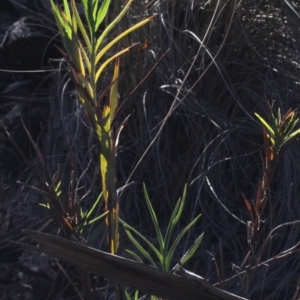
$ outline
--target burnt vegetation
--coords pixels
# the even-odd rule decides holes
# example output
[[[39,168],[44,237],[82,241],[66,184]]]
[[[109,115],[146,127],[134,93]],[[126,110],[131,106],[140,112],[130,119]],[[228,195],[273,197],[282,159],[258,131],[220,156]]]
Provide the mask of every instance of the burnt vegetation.
[[[185,268],[201,276],[221,289],[249,299],[299,299],[300,279],[299,275],[300,265],[300,191],[299,180],[300,162],[299,141],[295,140],[279,158],[269,179],[265,175],[267,150],[262,127],[254,113],[270,120],[270,105],[276,112],[279,107],[284,115],[290,108],[298,109],[300,105],[300,4],[296,1],[256,0],[232,1],[168,0],[148,1],[136,0],[127,16],[118,26],[126,27],[150,15],[157,15],[151,23],[121,42],[119,47],[125,47],[135,42],[142,42],[121,59],[119,98],[121,103],[159,60],[157,66],[138,91],[126,100],[120,121],[129,117],[120,136],[118,152],[117,185],[119,189],[121,217],[151,240],[155,234],[144,199],[142,183],[145,183],[162,231],[166,229],[171,213],[186,183],[188,184],[186,205],[178,232],[201,212],[201,220],[188,233],[174,257],[174,266],[203,231],[205,235],[199,249]],[[0,17],[0,119],[0,182],[1,186],[0,217],[0,299],[78,299],[78,292],[85,299],[114,299],[114,292],[104,279],[90,274],[90,280],[83,283],[78,269],[20,246],[12,241],[24,242],[21,229],[33,229],[61,236],[58,224],[51,220],[48,210],[38,205],[44,201],[46,182],[60,174],[63,206],[71,199],[77,199],[84,210],[90,208],[100,192],[98,145],[82,107],[77,101],[70,75],[57,49],[62,45],[47,1],[1,0]],[[105,227],[101,221],[88,226],[82,235],[91,247],[105,249]],[[255,204],[262,181],[271,180],[263,191],[268,196],[263,209],[255,211]],[[122,230],[119,256],[128,248],[133,249]],[[109,74],[103,76],[100,88],[104,92],[110,80]],[[112,18],[118,11],[121,1],[115,1],[110,10]],[[259,225],[254,237],[251,223],[256,213]],[[87,292],[89,283],[93,288],[94,294]],[[100,205],[96,215],[104,211]]]

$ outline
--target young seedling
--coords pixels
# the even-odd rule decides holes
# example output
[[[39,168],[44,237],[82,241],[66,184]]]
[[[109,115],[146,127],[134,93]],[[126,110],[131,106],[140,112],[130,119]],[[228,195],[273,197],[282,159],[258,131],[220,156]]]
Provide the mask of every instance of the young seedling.
[[[174,231],[181,217],[185,205],[187,186],[184,187],[183,195],[178,201],[172,213],[166,232],[164,236],[160,228],[157,217],[150,200],[145,185],[143,187],[146,202],[155,230],[158,243],[158,247],[156,247],[145,237],[121,218],[120,222],[123,226],[128,237],[141,255],[144,258],[153,266],[158,268],[159,267],[163,270],[169,272],[171,269],[171,265],[175,251],[180,242],[185,234],[194,226],[201,216],[200,214],[190,222],[179,234],[172,243],[172,239]],[[204,234],[202,233],[195,241],[193,245],[189,249],[180,260],[178,264],[181,268],[193,256],[200,245]],[[136,260],[142,262],[142,258],[132,251],[127,250],[127,252],[133,256]],[[154,255],[152,256],[138,240],[137,237],[142,241],[150,248]],[[126,298],[130,299],[130,296],[127,294]],[[159,264],[156,264],[158,260]]]

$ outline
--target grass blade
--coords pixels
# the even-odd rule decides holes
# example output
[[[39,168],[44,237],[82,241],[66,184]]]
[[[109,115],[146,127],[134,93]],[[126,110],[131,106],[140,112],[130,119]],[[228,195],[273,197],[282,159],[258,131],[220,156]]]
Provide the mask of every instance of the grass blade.
[[[195,253],[199,247],[202,241],[204,234],[203,232],[194,242],[193,244],[184,255],[180,260],[180,262],[181,266],[182,266],[187,263],[188,260],[193,257]]]
[[[126,222],[119,218],[120,223],[122,224],[125,229],[132,232],[141,238],[151,249],[155,254],[160,262],[161,264],[162,262],[162,256],[161,254],[156,247],[141,234],[135,229],[128,224]]]
[[[125,231],[127,235],[138,251],[149,261],[152,266],[156,267],[156,265],[152,258],[149,254],[142,246],[133,236],[129,231],[125,229]]]
[[[135,260],[141,263],[143,263],[143,261],[137,254],[130,250],[126,249],[125,252],[129,254],[133,257],[135,258]]]
[[[101,74],[107,65],[115,59],[119,57],[125,53],[128,52],[131,47],[129,47],[119,52],[111,57],[102,64],[101,65],[97,72],[96,73],[95,79],[95,83],[97,82]]]
[[[110,5],[111,0],[104,0],[102,4],[101,5],[100,9],[98,10],[97,15],[95,19],[96,19],[95,30],[97,31],[102,22],[107,14],[108,10],[108,9]]]
[[[172,258],[173,258],[174,252],[178,244],[184,235],[198,220],[201,216],[202,215],[198,215],[195,219],[190,222],[181,232],[175,240],[169,251],[164,264],[165,270],[169,270]]]
[[[119,41],[124,37],[133,31],[141,27],[150,22],[151,22],[154,17],[150,17],[146,19],[131,27],[119,35],[109,43],[97,54],[96,59],[96,63],[100,62],[99,61],[107,51],[111,48]],[[100,39],[102,35],[101,35],[97,42],[96,47],[96,49],[98,49],[102,42]]]
[[[160,228],[158,222],[156,215],[150,200],[149,198],[145,184],[143,184],[143,187],[144,195],[148,209],[148,210],[150,213],[152,221],[154,225],[158,240],[160,249],[160,252],[163,253],[164,249],[164,242]]]
[[[176,225],[178,222],[182,213],[184,205],[186,194],[186,186],[185,184],[185,189],[183,193],[183,196],[180,198],[179,199],[174,209],[169,222],[166,233],[165,238],[165,242],[164,240],[165,245],[163,253],[163,257],[167,257],[167,253],[169,248],[169,244]]]
[[[98,205],[102,198],[103,193],[101,192],[97,198],[94,202],[92,207],[87,214],[86,218],[88,219]]]
[[[104,39],[108,34],[118,23],[122,18],[128,10],[130,6],[133,1],[134,0],[129,0],[125,7],[123,9],[117,17],[110,23],[97,40],[96,45],[96,51],[98,50],[102,43]],[[98,60],[99,61],[100,57],[96,62],[96,64]]]
[[[100,220],[106,216],[108,216],[106,215],[110,212],[107,211],[105,212],[91,220],[89,221],[88,219],[85,225],[89,225],[96,222],[96,221]]]
[[[89,52],[93,51],[92,50],[92,47],[91,42],[85,29],[79,14],[76,6],[74,2],[74,7],[72,7],[73,13],[75,15],[77,23],[85,43],[86,47],[87,47]]]
[[[79,42],[79,45],[82,57],[83,57],[83,60],[87,69],[87,72],[90,73],[91,71],[91,63],[89,59],[88,55],[85,50],[81,42]]]
[[[270,126],[259,114],[255,113],[254,113],[255,115],[264,126],[273,137],[275,134],[274,130],[270,127]]]
[[[115,61],[114,73],[113,75],[112,82],[111,86],[110,91],[109,101],[111,109],[110,112],[110,120],[113,120],[118,103],[118,84],[119,80],[120,64],[120,60],[118,56]]]
[[[68,0],[63,0],[64,12],[65,17],[66,17],[68,22],[71,22],[71,14],[68,2],[66,1]]]

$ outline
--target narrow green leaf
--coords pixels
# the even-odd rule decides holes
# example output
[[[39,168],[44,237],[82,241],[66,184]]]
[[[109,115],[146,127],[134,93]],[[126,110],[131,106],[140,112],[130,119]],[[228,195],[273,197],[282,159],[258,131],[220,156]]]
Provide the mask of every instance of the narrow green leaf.
[[[291,132],[295,127],[298,123],[299,122],[299,118],[293,121],[294,122],[289,122],[284,131],[284,135],[286,136],[290,134]]]
[[[165,245],[164,250],[164,255],[162,256],[165,256],[166,252],[167,251],[169,247],[169,243],[173,233],[176,223],[174,223],[174,221],[178,212],[180,206],[181,200],[181,198],[180,197],[176,204],[175,208],[174,208],[171,216],[170,219],[166,232],[164,242]]]
[[[129,8],[133,0],[129,0],[128,2],[120,13],[106,28],[103,32],[98,39],[96,43],[96,50],[97,52],[104,39],[113,28],[118,24]],[[98,62],[100,58],[96,61],[96,63]]]
[[[159,244],[160,249],[160,253],[163,253],[164,249],[164,242],[160,228],[158,222],[155,212],[152,205],[149,197],[147,191],[145,184],[143,184],[143,189],[144,195],[148,209],[148,210],[150,213],[152,221],[154,225],[155,229]]]
[[[85,50],[81,42],[79,42],[80,49],[82,57],[83,57],[83,61],[86,67],[89,74],[91,73],[91,63],[89,59],[88,55]]]
[[[264,126],[273,137],[274,135],[274,131],[270,126],[259,114],[255,113],[254,113],[255,115]]]
[[[163,253],[163,257],[166,258],[167,256],[167,252],[169,248],[169,244],[176,225],[178,222],[180,218],[184,207],[186,196],[187,185],[185,185],[182,197],[180,198],[179,199],[174,209],[169,222],[166,233],[165,238],[165,242],[164,240],[165,245]]]
[[[185,185],[182,197],[180,201],[180,203],[178,211],[173,221],[176,225],[179,220],[182,214],[185,203],[187,190],[187,186],[185,183]]]
[[[110,90],[109,101],[111,109],[110,113],[110,117],[112,121],[113,120],[115,115],[115,112],[117,108],[118,104],[118,87],[119,77],[120,67],[120,63],[119,56],[115,61],[114,73],[113,75],[112,82]]]
[[[71,3],[72,14],[71,21],[72,19],[71,23],[72,31],[74,35],[77,35],[77,22],[76,17],[74,13],[74,10],[76,10],[75,0],[72,0]]]
[[[102,181],[102,185],[104,200],[107,201],[107,196],[108,198],[107,189],[107,176],[109,168],[110,158],[109,160],[111,148],[109,132],[110,130],[110,107],[107,105],[105,105],[103,110],[102,125],[101,136],[100,140],[101,142],[100,163],[100,168]],[[107,202],[106,203],[106,208],[107,206]]]
[[[139,292],[137,289],[134,294],[134,296],[133,300],[138,300],[139,298]],[[126,300],[132,300],[130,294],[129,295],[128,291],[125,290],[125,294]]]
[[[97,72],[96,73],[95,79],[95,83],[97,82],[101,74],[107,65],[115,59],[119,57],[125,53],[129,51],[129,48],[127,48],[123,50],[114,55],[108,59],[102,64],[101,65]]]
[[[63,182],[59,181],[56,186],[54,190],[56,194],[60,189],[61,187],[61,183]]]
[[[57,23],[61,24],[59,25],[64,24],[64,20],[62,18],[60,8],[55,4],[53,0],[50,0],[51,4],[51,8],[55,18],[57,19]]]
[[[71,14],[68,2],[66,1],[68,0],[63,0],[64,13],[66,18],[67,18],[68,23],[70,23],[72,19],[71,16]]]
[[[77,9],[76,4],[74,8],[73,7],[73,12],[76,18],[77,23],[85,43],[86,47],[87,47],[89,52],[93,51],[92,50],[92,47],[91,42],[86,31],[79,14]]]
[[[111,0],[104,0],[102,3],[100,8],[97,13],[96,19],[95,30],[97,31],[102,22],[107,14],[108,10],[108,9],[110,5]]]
[[[97,55],[96,58],[96,63],[98,63],[105,53],[119,41],[124,37],[133,31],[143,26],[151,21],[155,17],[150,17],[146,19],[131,27],[122,33],[105,46]],[[96,49],[98,49],[102,42],[101,38],[103,34],[102,34],[97,41],[96,45]]]
[[[182,266],[188,262],[190,258],[192,258],[199,247],[202,241],[204,234],[203,232],[194,242],[193,244],[188,250],[185,254],[180,260],[180,262],[181,266]]]
[[[84,12],[86,17],[86,21],[87,21],[90,33],[91,40],[93,40],[92,38],[95,33],[94,27],[93,12],[93,5],[92,0],[88,0],[86,3],[86,7],[84,7]]]
[[[277,144],[277,142],[273,139],[275,138],[269,137],[269,139],[274,148]]]
[[[103,193],[101,192],[97,198],[94,202],[92,208],[88,211],[87,215],[87,219],[89,219],[90,215],[94,212],[95,209],[98,205],[102,198]]]
[[[162,262],[162,256],[161,254],[156,247],[141,234],[135,229],[131,226],[121,219],[119,217],[119,220],[123,227],[127,230],[129,230],[142,239],[151,249],[155,254],[160,262],[161,264]]]
[[[85,68],[83,64],[83,60],[81,55],[80,44],[81,43],[78,43],[75,56],[73,59],[74,59],[74,61],[70,59],[70,57],[64,53],[64,57],[68,65],[70,70],[72,73],[72,78],[76,86],[77,91],[77,93],[79,88],[84,89],[86,90],[90,98],[93,99],[93,91],[89,80],[85,76],[84,71],[85,73]],[[85,102],[87,102],[91,99],[85,99],[84,98]],[[77,52],[78,49],[78,54]]]
[[[81,205],[80,208],[80,220],[81,220],[86,217],[86,214],[83,210]]]
[[[80,42],[77,35],[74,35],[73,39],[74,41],[74,47],[75,47],[73,52],[74,58],[74,62],[76,63],[77,67],[81,73],[85,80],[86,72],[85,65],[83,61],[82,53],[80,47]],[[87,88],[91,86],[89,80],[86,81],[89,82],[84,85],[87,87]]]
[[[98,0],[93,0],[92,9],[93,9],[92,14],[94,23],[96,20],[96,18],[98,10],[98,6],[99,2]],[[96,28],[95,29],[96,31]]]
[[[70,68],[73,74],[73,78],[77,81],[75,83],[80,87],[84,87],[88,93],[91,98],[93,97],[92,88],[89,81],[88,80],[81,72],[77,72],[77,71],[71,68]],[[87,100],[86,98],[85,100]]]
[[[190,222],[181,232],[177,237],[174,242],[169,251],[167,257],[165,261],[164,268],[165,271],[169,271],[171,261],[173,257],[174,253],[175,250],[178,245],[178,244],[186,232],[198,221],[201,216],[202,215],[198,215],[195,219]]]
[[[81,0],[82,6],[83,6],[83,10],[85,15],[86,21],[88,21],[88,2],[91,0]],[[88,25],[89,27],[89,24]]]
[[[64,16],[64,12],[53,2],[51,2],[52,8],[53,13],[61,36],[63,40],[64,45],[66,44],[66,40],[69,39],[69,41],[72,37],[72,33],[70,29],[70,27],[66,20],[67,19],[62,16]]]
[[[125,291],[125,296],[126,300],[132,300],[128,292],[125,290],[124,293]]]
[[[129,231],[125,229],[125,231],[127,235],[131,241],[140,253],[149,261],[152,266],[157,267],[151,256],[149,254],[142,246],[132,235]]]
[[[65,44],[64,40],[66,39],[66,35],[65,32],[66,34],[64,27],[64,22],[61,17],[60,13],[57,8],[58,7],[56,7],[52,9],[59,32],[63,40],[64,45]]]
[[[134,298],[134,300],[138,300],[139,298],[139,292],[138,289],[135,293]]]
[[[132,300],[131,297],[127,291],[125,289],[125,294],[126,300]]]
[[[278,124],[280,124],[282,119],[281,112],[280,108],[278,108]]]
[[[89,225],[98,221],[104,218],[109,212],[110,211],[107,211],[98,216],[86,222],[85,225]]]
[[[87,11],[88,9],[88,1],[91,1],[89,0],[81,0],[81,2],[83,6],[84,11]]]
[[[275,130],[277,127],[278,129],[278,119],[272,114],[271,122],[273,123],[273,127],[271,127]]]
[[[298,135],[300,134],[300,129],[297,130],[291,134],[285,137],[284,140],[282,144],[286,144],[286,143],[294,138]]]
[[[132,256],[132,258],[133,256],[135,260],[141,263],[143,263],[143,261],[137,254],[130,250],[126,249],[125,252],[126,252]]]
[[[48,202],[46,204],[42,203],[39,203],[39,205],[48,209],[50,209],[50,206]]]

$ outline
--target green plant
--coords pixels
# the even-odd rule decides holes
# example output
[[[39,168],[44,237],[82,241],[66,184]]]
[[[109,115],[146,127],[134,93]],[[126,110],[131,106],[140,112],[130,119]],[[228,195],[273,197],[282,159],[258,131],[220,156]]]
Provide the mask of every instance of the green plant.
[[[165,235],[163,236],[154,210],[148,195],[145,184],[143,188],[147,206],[154,226],[159,247],[155,247],[149,240],[122,219],[120,219],[121,224],[123,225],[129,238],[143,257],[154,267],[159,267],[155,261],[158,260],[162,270],[166,271],[170,271],[170,268],[174,253],[179,243],[183,237],[199,219],[202,215],[199,215],[190,222],[180,233],[171,244],[172,238],[175,228],[181,217],[185,203],[186,197],[186,185],[182,197],[178,201],[172,213]],[[192,246],[180,260],[179,265],[182,266],[192,257],[200,245],[203,237],[202,233],[196,240]],[[137,236],[152,250],[155,255],[153,258],[132,234]],[[132,251],[128,251],[131,255],[139,261],[142,259]]]
[[[291,141],[292,142],[300,133],[300,129],[293,131],[299,122],[299,118],[296,118],[297,114],[296,110],[289,109],[287,113],[282,116],[280,108],[278,108],[277,117],[273,113],[270,107],[270,115],[271,119],[270,124],[257,113],[254,114],[259,120],[264,127],[266,137],[269,141],[270,145],[270,151],[271,158],[277,155],[277,156],[285,150]]]
[[[177,247],[185,234],[194,226],[201,216],[200,214],[192,220],[178,235],[173,242],[171,242],[173,237],[174,231],[182,215],[186,199],[187,186],[185,185],[182,196],[178,201],[173,211],[164,236],[160,228],[155,211],[154,210],[147,192],[145,184],[143,186],[144,194],[148,210],[150,214],[155,230],[158,243],[158,247],[154,246],[148,239],[127,223],[120,218],[120,222],[123,226],[128,237],[141,255],[154,267],[159,267],[163,270],[169,272],[171,268],[171,264],[173,259],[174,253]],[[177,266],[182,267],[194,255],[201,243],[204,233],[202,233],[194,242],[192,246],[188,250],[180,260],[175,268],[175,270]],[[142,262],[142,258],[131,250],[125,250],[138,261]],[[147,250],[134,236],[135,234],[145,245],[151,249],[154,254],[152,257]],[[127,292],[126,294],[127,299],[131,299]],[[156,299],[153,295],[151,299]],[[135,294],[135,300],[138,294]],[[158,261],[159,265],[155,262]]]
[[[248,200],[244,194],[243,196],[245,204],[251,219],[247,223],[247,240],[249,247],[249,251],[242,265],[248,260],[249,264],[246,269],[246,286],[245,293],[249,292],[251,282],[257,267],[260,263],[264,248],[263,246],[258,259],[254,257],[257,255],[262,235],[261,233],[264,229],[265,221],[261,221],[268,218],[264,214],[265,208],[268,201],[270,185],[275,173],[279,160],[284,152],[300,133],[300,129],[294,130],[299,123],[299,118],[296,118],[297,114],[295,110],[289,109],[287,113],[282,116],[280,108],[277,111],[277,116],[273,113],[271,105],[267,102],[268,106],[270,122],[268,122],[257,113],[255,115],[263,126],[264,138],[264,158],[262,162],[263,168],[263,172],[262,177],[258,185],[256,197],[254,203]]]
[[[93,218],[92,219],[92,214],[94,213],[97,206],[98,206],[102,199],[102,193],[100,193],[100,194],[97,198],[93,203],[92,207],[88,210],[87,211],[83,211],[82,207],[79,208],[80,211],[77,222],[70,222],[72,220],[69,220],[69,226],[73,229],[71,230],[79,236],[82,236],[84,230],[87,226],[92,224],[104,218],[108,213],[108,211],[107,211],[100,215]],[[56,197],[59,197],[61,194],[60,186],[61,184],[61,180],[55,189]],[[49,202],[45,202],[47,203],[42,203],[39,205],[48,209],[51,209]]]
[[[107,212],[106,221],[108,228],[108,237],[110,252],[115,254],[118,248],[119,232],[118,225],[119,205],[115,183],[116,183],[116,155],[117,151],[116,138],[118,136],[120,129],[113,128],[114,120],[118,107],[118,80],[120,71],[119,60],[120,56],[129,51],[130,46],[108,57],[110,49],[124,37],[151,21],[152,17],[146,19],[124,31],[118,35],[109,42],[105,44],[105,39],[112,30],[120,21],[128,10],[134,0],[129,0],[117,17],[98,35],[99,28],[107,15],[111,0],[104,0],[99,7],[99,0],[80,0],[83,7],[85,20],[83,21],[78,12],[76,5],[75,0],[71,0],[69,5],[67,0],[63,0],[63,6],[62,10],[53,0],[50,0],[52,8],[66,52],[60,50],[65,59],[71,72],[71,76],[75,85],[79,100],[83,106],[89,121],[92,126],[101,146],[100,162],[103,196],[105,203],[105,209]],[[104,104],[104,94],[99,96],[97,89],[97,84],[105,68],[115,60],[114,72],[110,86],[109,100]],[[87,28],[83,24],[87,23]]]

